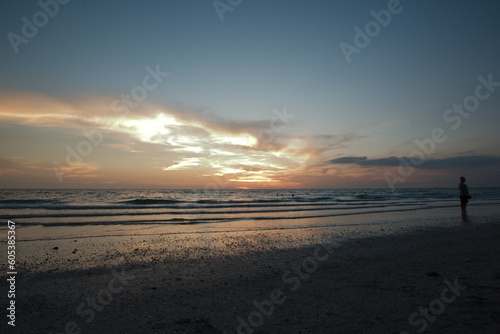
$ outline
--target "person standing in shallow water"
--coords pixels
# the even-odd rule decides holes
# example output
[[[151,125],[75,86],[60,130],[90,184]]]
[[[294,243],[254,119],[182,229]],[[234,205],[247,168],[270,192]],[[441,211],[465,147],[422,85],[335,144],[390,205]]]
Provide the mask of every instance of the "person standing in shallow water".
[[[463,214],[467,213],[466,208],[468,201],[471,197],[469,193],[469,191],[468,186],[465,184],[466,180],[464,176],[460,177],[459,189],[460,193],[461,209],[462,214]]]

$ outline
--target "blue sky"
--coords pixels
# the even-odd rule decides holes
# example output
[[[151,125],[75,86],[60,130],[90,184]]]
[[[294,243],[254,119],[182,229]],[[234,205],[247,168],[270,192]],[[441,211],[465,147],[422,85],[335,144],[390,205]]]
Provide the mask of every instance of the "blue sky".
[[[212,1],[70,1],[66,4],[41,0],[54,12],[26,42],[13,47],[12,33],[23,37],[23,16],[32,23],[35,15],[43,21],[43,8],[35,1],[8,1],[2,2],[0,102],[1,135],[0,158],[0,181],[4,187],[202,187],[214,182],[223,187],[261,188],[270,187],[388,187],[398,177],[395,187],[454,186],[461,173],[477,186],[499,186],[500,137],[496,134],[499,121],[500,86],[489,95],[455,130],[443,118],[446,110],[474,95],[481,78],[495,82],[500,81],[499,4],[494,1],[253,1],[245,0],[219,16]],[[148,68],[170,73],[126,114],[111,110],[112,102],[143,84]],[[393,8],[390,22],[371,35],[370,43],[347,61],[339,45],[343,42],[355,46],[355,26],[365,31],[366,25],[375,20],[371,12],[384,13]],[[415,141],[429,139],[435,128],[442,128],[447,138],[419,163],[408,160],[417,147]],[[91,152],[73,161],[68,158],[68,150],[87,140],[92,145]],[[92,143],[82,131],[101,130],[103,138]],[[414,171],[402,174],[396,161],[409,161]],[[281,123],[277,113],[285,113],[294,116]],[[258,136],[268,129],[273,138]]]

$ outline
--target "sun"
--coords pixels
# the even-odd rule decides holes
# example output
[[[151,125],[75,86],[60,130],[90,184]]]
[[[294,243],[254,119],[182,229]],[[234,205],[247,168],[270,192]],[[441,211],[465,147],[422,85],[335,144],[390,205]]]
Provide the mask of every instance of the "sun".
[[[123,123],[123,126],[129,130],[130,132],[141,140],[147,142],[156,142],[155,138],[158,138],[158,136],[163,136],[167,135],[171,133],[169,126],[179,125],[179,122],[173,117],[169,115],[165,115],[164,113],[158,113],[155,118],[151,119],[140,119],[128,120]]]

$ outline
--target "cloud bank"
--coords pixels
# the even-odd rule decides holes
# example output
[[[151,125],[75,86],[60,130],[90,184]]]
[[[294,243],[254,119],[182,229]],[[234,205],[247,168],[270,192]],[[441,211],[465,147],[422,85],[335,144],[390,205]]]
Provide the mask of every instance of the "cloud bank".
[[[350,133],[338,135],[317,135],[311,136],[294,134],[293,115],[284,109],[275,111],[267,120],[242,121],[222,118],[213,113],[185,108],[177,109],[150,103],[141,103],[139,107],[123,113],[114,111],[111,107],[113,99],[102,95],[88,96],[83,99],[59,99],[33,92],[0,92],[0,119],[5,124],[15,124],[31,127],[58,129],[79,137],[84,130],[101,131],[103,139],[99,149],[118,151],[143,164],[145,169],[152,168],[168,174],[175,171],[190,170],[193,176],[204,177],[220,177],[237,184],[257,183],[262,185],[282,187],[302,186],[293,178],[321,174],[325,159],[335,150],[363,137]],[[110,163],[94,155],[85,157],[85,161],[58,169],[61,176],[76,178],[99,177],[99,167]],[[12,166],[4,169],[12,171]]]
[[[475,155],[473,156],[461,156],[437,159],[434,158],[425,160],[420,166],[414,165],[414,167],[424,169],[470,169],[487,167],[500,165],[500,157],[491,156],[489,155]],[[410,157],[392,157],[373,159],[369,159],[366,157],[345,157],[329,160],[328,163],[340,165],[351,164],[363,167],[396,167],[400,165],[402,160],[410,161]]]

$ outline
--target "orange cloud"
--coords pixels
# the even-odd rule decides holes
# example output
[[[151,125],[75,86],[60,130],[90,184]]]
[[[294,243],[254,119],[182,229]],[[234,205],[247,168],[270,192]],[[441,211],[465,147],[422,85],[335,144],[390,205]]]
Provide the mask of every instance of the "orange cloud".
[[[297,136],[292,134],[287,122],[280,124],[278,116],[268,120],[246,122],[224,119],[212,114],[207,115],[199,111],[186,109],[176,110],[163,106],[144,102],[137,108],[126,113],[115,113],[111,107],[113,99],[102,95],[90,96],[85,99],[59,99],[34,92],[0,92],[0,121],[37,127],[59,127],[80,135],[83,129],[94,129],[103,132],[102,149],[119,151],[144,159],[144,166],[156,168],[164,173],[186,170],[195,171],[197,175],[210,178],[224,176],[228,181],[228,186],[246,186],[250,184],[282,187],[301,186],[296,177],[324,175],[324,161],[331,159],[332,151],[364,137],[349,134],[338,136]],[[110,164],[105,161],[94,161],[90,155],[77,164],[56,163],[55,174],[63,178],[86,179],[102,177],[100,166]],[[11,173],[19,169],[6,166],[0,170]],[[269,137],[262,135],[264,129]]]
[[[0,174],[24,174],[32,172],[35,170],[50,170],[50,168],[46,166],[40,165],[40,160],[23,158],[21,157],[7,157],[5,158],[0,158]]]

